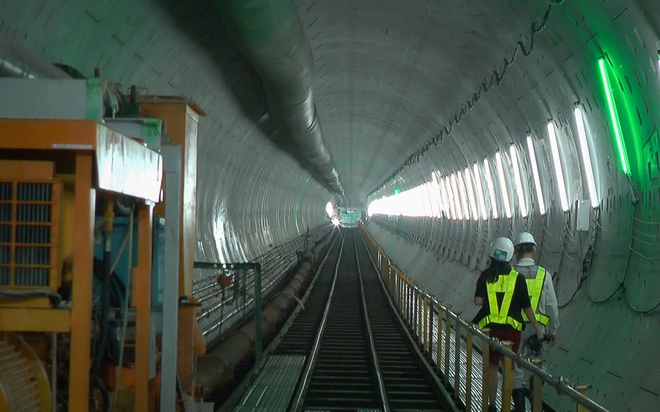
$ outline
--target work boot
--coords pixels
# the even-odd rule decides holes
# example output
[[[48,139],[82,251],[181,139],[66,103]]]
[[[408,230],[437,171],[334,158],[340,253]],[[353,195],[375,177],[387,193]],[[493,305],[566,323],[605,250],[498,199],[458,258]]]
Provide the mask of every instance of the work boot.
[[[512,394],[512,398],[514,405],[514,412],[525,412],[526,408],[525,407],[525,389],[521,388],[517,388],[519,389],[513,389]]]

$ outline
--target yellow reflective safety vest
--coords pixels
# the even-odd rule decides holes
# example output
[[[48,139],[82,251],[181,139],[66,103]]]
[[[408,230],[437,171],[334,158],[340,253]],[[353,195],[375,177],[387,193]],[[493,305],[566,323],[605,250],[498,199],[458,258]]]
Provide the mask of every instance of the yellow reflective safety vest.
[[[535,314],[536,320],[541,324],[545,326],[549,321],[549,317],[541,313],[537,313],[537,312],[546,274],[546,270],[538,265],[538,267],[535,279],[526,279],[528,290],[530,296],[531,306]],[[523,319],[525,322],[529,322],[527,315],[523,312]]]
[[[486,283],[488,297],[489,309],[489,315],[485,316],[479,323],[480,328],[483,328],[489,324],[499,324],[512,326],[515,330],[522,331],[523,324],[509,315],[510,308],[514,293],[518,272],[512,269],[510,273],[506,275],[500,275],[495,283]],[[497,297],[498,292],[504,294],[501,307],[499,307],[499,303]]]

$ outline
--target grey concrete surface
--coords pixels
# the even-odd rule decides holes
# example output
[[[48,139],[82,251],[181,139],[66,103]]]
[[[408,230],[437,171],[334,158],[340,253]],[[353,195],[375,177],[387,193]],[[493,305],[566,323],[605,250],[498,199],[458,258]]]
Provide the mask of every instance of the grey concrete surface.
[[[593,384],[592,397],[613,411],[655,411],[660,393],[660,361],[657,356],[660,320],[657,310],[640,314],[660,303],[660,186],[652,139],[660,120],[660,8],[655,0],[575,0],[553,5],[545,29],[536,35],[530,56],[519,53],[502,78],[462,116],[460,111],[494,70],[501,74],[505,59],[511,60],[517,42],[530,46],[532,24],[542,22],[550,1],[381,0],[341,1],[300,0],[294,1],[312,46],[316,69],[313,93],[324,132],[347,196],[347,207],[366,207],[370,200],[430,181],[432,170],[446,176],[516,145],[524,154],[527,134],[536,141],[547,215],[539,214],[528,160],[524,161],[523,172],[530,215],[522,219],[513,194],[514,217],[464,221],[435,218],[374,218],[368,228],[406,272],[442,300],[468,313],[478,271],[485,263],[485,247],[497,235],[513,236],[524,227],[540,240],[540,262],[555,274],[562,326],[550,359],[549,372]],[[334,197],[314,177],[285,136],[278,135],[268,113],[259,76],[232,43],[214,6],[207,0],[191,2],[162,1],[0,0],[0,30],[4,36],[45,61],[69,64],[90,77],[97,67],[104,78],[127,87],[134,84],[154,94],[181,95],[195,100],[208,114],[200,123],[198,170],[198,260],[248,261],[300,236],[308,228],[327,224],[324,205]],[[573,112],[574,103],[584,106],[601,209],[592,212],[589,232],[575,231],[575,201],[588,198]],[[619,165],[596,61],[606,54],[611,61],[615,93],[627,120],[623,128],[631,166],[630,182]],[[557,128],[570,208],[565,214],[560,206],[545,127],[549,119]],[[590,244],[595,249],[592,268],[583,275],[581,265]],[[548,393],[558,410],[569,410],[566,400]],[[440,133],[458,114],[462,120],[447,134]]]

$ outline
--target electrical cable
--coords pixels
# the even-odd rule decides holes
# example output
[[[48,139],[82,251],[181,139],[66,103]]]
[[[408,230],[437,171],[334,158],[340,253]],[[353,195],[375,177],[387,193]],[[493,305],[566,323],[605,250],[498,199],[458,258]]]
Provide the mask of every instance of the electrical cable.
[[[595,300],[592,296],[590,292],[588,283],[586,286],[587,295],[592,302],[598,304],[604,303],[608,301],[618,293],[616,292],[622,291],[626,297],[627,301],[627,292],[625,286],[625,281],[627,277],[630,263],[632,255],[633,254],[629,252],[628,257],[624,271],[624,277],[619,283],[617,287],[606,299],[602,300]],[[596,225],[602,229],[609,232],[615,232],[606,229],[596,221]],[[633,214],[633,219],[630,226],[634,226],[634,214],[637,208],[636,209],[636,203]],[[629,247],[632,252],[632,238]]]
[[[128,250],[127,271],[126,275],[127,279],[126,283],[124,304],[123,311],[123,319],[119,351],[119,356],[117,370],[117,380],[118,386],[121,381],[121,373],[122,369],[125,343],[127,324],[128,326],[128,309],[130,294],[132,287],[132,283],[131,279],[132,273],[133,232],[134,220],[134,205],[132,205],[130,214],[129,215],[128,235],[129,241]],[[114,398],[112,404],[112,411],[114,411],[117,403],[118,391],[118,387],[114,394]]]
[[[631,309],[635,312],[639,314],[647,314],[653,311],[659,307],[660,307],[660,302],[651,308],[646,310],[640,310],[635,307],[634,306],[630,301],[627,294],[626,295],[626,300]]]
[[[94,384],[100,391],[103,399],[103,412],[108,412],[110,408],[110,399],[108,390],[100,377],[100,366],[107,347],[108,334],[109,330],[109,316],[111,300],[111,282],[112,274],[111,270],[112,238],[112,227],[110,223],[109,227],[104,228],[103,233],[103,276],[101,286],[101,313],[99,317],[100,331],[100,337],[98,342],[98,346],[92,360],[91,378]]]
[[[636,254],[643,258],[647,260],[652,261],[660,260],[660,257],[648,257],[634,249],[635,248],[631,247],[629,249]]]
[[[60,295],[49,290],[34,290],[20,291],[4,289],[0,289],[0,299],[14,300],[30,298],[35,297],[46,297],[50,299],[51,306],[55,307],[59,306],[62,301],[62,299]]]
[[[641,223],[646,224],[656,225],[660,225],[660,221],[646,221],[635,217],[634,220],[635,220]]]
[[[643,244],[652,245],[657,246],[659,250],[660,248],[660,243],[656,242],[650,242],[644,241],[638,238],[633,235],[632,238],[636,241]],[[652,236],[648,235],[646,235],[650,237]]]
[[[196,356],[194,357],[193,370],[191,376],[188,380],[188,381],[183,384],[181,384],[181,388],[184,389],[192,383],[196,376],[197,368],[197,358]]]
[[[447,125],[443,126],[437,134],[429,140],[419,149],[408,157],[404,163],[389,177],[385,179],[383,183],[376,188],[371,193],[384,189],[387,183],[394,180],[401,171],[419,160],[433,145],[437,146],[444,138],[450,134],[454,126],[459,124],[468,111],[472,110],[483,94],[488,93],[491,88],[495,85],[499,86],[502,82],[507,70],[515,61],[520,50],[526,58],[530,55],[534,48],[536,35],[543,31],[547,25],[549,18],[554,7],[564,4],[565,0],[551,0],[539,24],[536,21],[531,24],[529,46],[525,46],[523,40],[517,41],[513,49],[511,59],[504,57],[502,68],[499,72],[497,67],[491,72],[490,76],[484,78],[481,83],[468,99],[463,104],[459,110],[451,119]]]
[[[622,289],[625,293],[625,289],[622,281],[613,292],[606,298],[602,300],[597,300],[593,298],[589,290],[589,288],[588,283],[586,288],[587,294],[589,298],[593,303],[600,304],[604,303],[608,301],[617,294],[617,292],[621,291]]]

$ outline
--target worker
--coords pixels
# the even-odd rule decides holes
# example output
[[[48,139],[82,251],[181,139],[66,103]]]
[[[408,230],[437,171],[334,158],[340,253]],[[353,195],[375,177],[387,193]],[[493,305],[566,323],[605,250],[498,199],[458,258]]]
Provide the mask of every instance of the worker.
[[[514,241],[516,263],[514,267],[516,271],[525,277],[536,320],[542,325],[542,330],[546,338],[541,341],[534,341],[533,332],[528,328],[524,329],[521,336],[521,343],[518,354],[525,357],[544,360],[548,348],[544,341],[548,341],[551,346],[555,346],[557,330],[559,326],[558,306],[551,274],[542,267],[536,264],[534,257],[537,245],[531,233],[521,232]],[[514,373],[513,397],[515,406],[514,412],[525,412],[525,395],[529,393],[529,383],[532,373],[522,368],[516,367]],[[527,322],[527,315],[523,319]]]
[[[532,309],[525,278],[512,269],[510,263],[514,254],[514,247],[510,239],[503,237],[499,237],[492,242],[489,249],[490,264],[488,268],[482,272],[476,284],[474,304],[481,307],[472,322],[478,324],[480,328],[489,328],[491,337],[503,341],[513,342],[512,349],[516,353],[519,348],[522,330],[524,325],[522,313],[526,313],[538,337],[542,340],[543,336],[541,325],[537,322]],[[491,347],[489,353],[489,365],[488,388],[489,405],[488,412],[496,412],[496,400],[499,364],[504,355]]]

